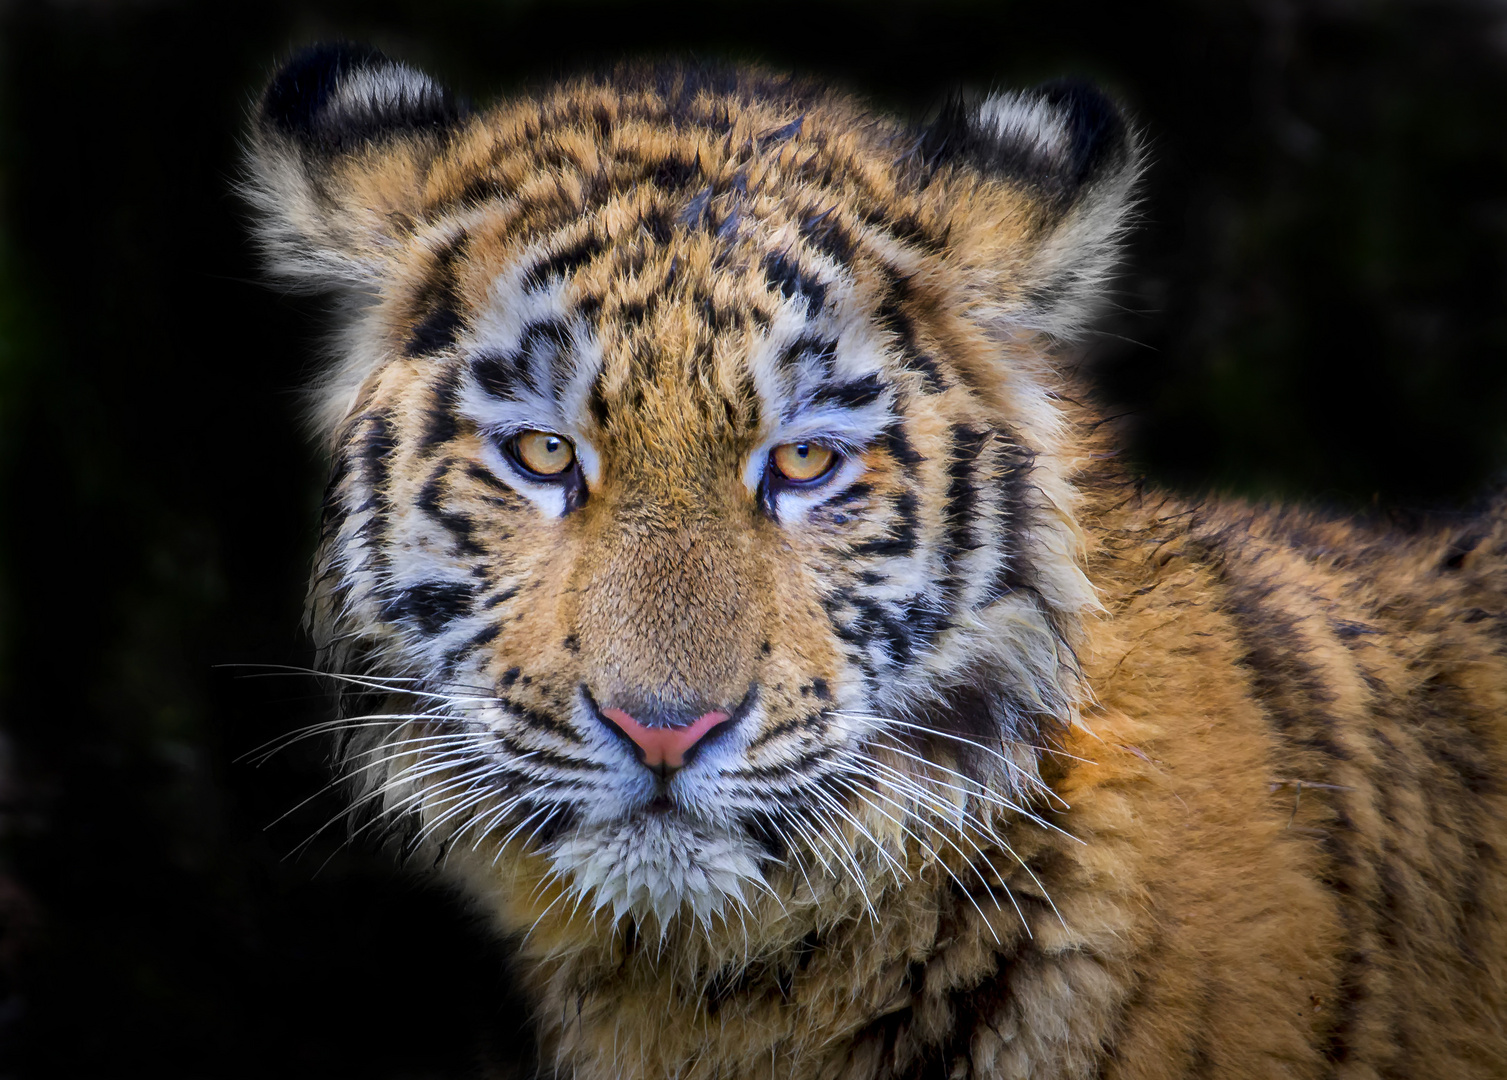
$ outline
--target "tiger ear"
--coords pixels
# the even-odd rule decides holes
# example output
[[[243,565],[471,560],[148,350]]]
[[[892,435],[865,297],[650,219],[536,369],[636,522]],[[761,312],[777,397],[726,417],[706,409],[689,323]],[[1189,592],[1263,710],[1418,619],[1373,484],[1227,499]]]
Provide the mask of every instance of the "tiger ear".
[[[326,43],[300,52],[276,74],[258,102],[247,156],[249,177],[242,190],[259,217],[255,226],[273,274],[289,284],[313,291],[372,288],[386,252],[410,227],[420,205],[427,168],[466,113],[450,93],[427,76],[368,47]]]
[[[1022,92],[995,94],[973,104],[954,98],[921,137],[920,151],[939,179],[956,185],[950,243],[992,283],[990,309],[1006,331],[1037,331],[1062,340],[1082,335],[1100,306],[1119,255],[1143,158],[1139,144],[1117,105],[1097,88],[1081,81],[1060,81]]]

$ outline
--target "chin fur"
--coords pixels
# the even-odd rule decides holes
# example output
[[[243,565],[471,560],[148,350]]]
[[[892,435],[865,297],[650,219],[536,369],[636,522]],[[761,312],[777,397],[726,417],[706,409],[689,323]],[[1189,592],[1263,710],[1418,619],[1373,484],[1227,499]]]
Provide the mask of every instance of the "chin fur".
[[[766,887],[759,865],[757,847],[749,840],[665,814],[649,813],[618,822],[590,825],[558,842],[548,853],[554,870],[569,882],[575,901],[593,913],[610,911],[614,923],[627,916],[644,925],[652,917],[662,937],[678,913],[710,929],[714,917],[723,916],[729,904],[746,909],[746,889]]]

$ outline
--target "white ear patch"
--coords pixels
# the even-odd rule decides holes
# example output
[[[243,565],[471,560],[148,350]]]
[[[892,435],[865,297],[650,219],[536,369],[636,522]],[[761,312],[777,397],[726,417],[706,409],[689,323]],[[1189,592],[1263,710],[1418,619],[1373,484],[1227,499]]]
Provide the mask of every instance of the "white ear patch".
[[[1061,81],[1027,91],[996,93],[972,108],[958,104],[941,116],[933,133],[939,159],[963,160],[986,174],[1026,188],[1045,210],[1048,222],[1015,274],[1015,301],[983,315],[1008,335],[1020,330],[1044,332],[1062,341],[1083,335],[1102,303],[1118,256],[1142,159],[1137,140],[1115,102],[1087,83]]]
[[[1068,164],[1071,137],[1064,112],[1043,97],[1031,96],[1016,92],[1006,92],[989,96],[977,112],[977,123],[1001,142],[1012,144],[1025,149],[1045,167],[1063,168]]]
[[[341,81],[330,99],[327,109],[347,119],[401,116],[414,109],[421,109],[444,101],[445,90],[421,72],[402,64],[390,62],[380,66],[354,70]]]

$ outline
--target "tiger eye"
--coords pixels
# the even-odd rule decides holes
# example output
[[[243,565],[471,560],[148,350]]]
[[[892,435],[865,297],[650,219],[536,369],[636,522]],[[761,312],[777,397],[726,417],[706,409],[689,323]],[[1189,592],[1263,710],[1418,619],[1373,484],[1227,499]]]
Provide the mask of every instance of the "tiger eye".
[[[829,471],[836,457],[835,452],[829,448],[813,442],[795,442],[779,445],[772,451],[771,459],[776,470],[786,479],[795,482],[805,482],[817,479]]]
[[[514,447],[517,458],[525,468],[534,473],[545,476],[554,476],[564,473],[574,462],[573,447],[567,439],[555,433],[536,431],[526,431],[515,438]]]

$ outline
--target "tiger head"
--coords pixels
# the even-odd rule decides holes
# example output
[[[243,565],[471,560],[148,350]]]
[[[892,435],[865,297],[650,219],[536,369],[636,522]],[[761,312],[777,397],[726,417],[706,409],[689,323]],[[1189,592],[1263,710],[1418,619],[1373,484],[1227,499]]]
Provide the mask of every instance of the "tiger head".
[[[1111,268],[1137,171],[1136,143],[1110,101],[1077,83],[951,104],[926,128],[878,118],[847,97],[794,79],[747,70],[633,66],[476,111],[418,72],[371,51],[325,46],[296,57],[264,92],[250,141],[248,195],[271,272],[286,283],[337,297],[333,361],[314,393],[313,422],[333,461],[309,610],[325,664],[364,709],[341,719],[343,760],[363,802],[438,849],[514,928],[567,909],[579,920],[712,928],[768,892],[784,909],[871,890],[941,847],[921,841],[1036,802],[1038,750],[1083,698],[1073,650],[1095,595],[1083,572],[1073,482],[1082,451],[1052,358],[1086,324]]]

